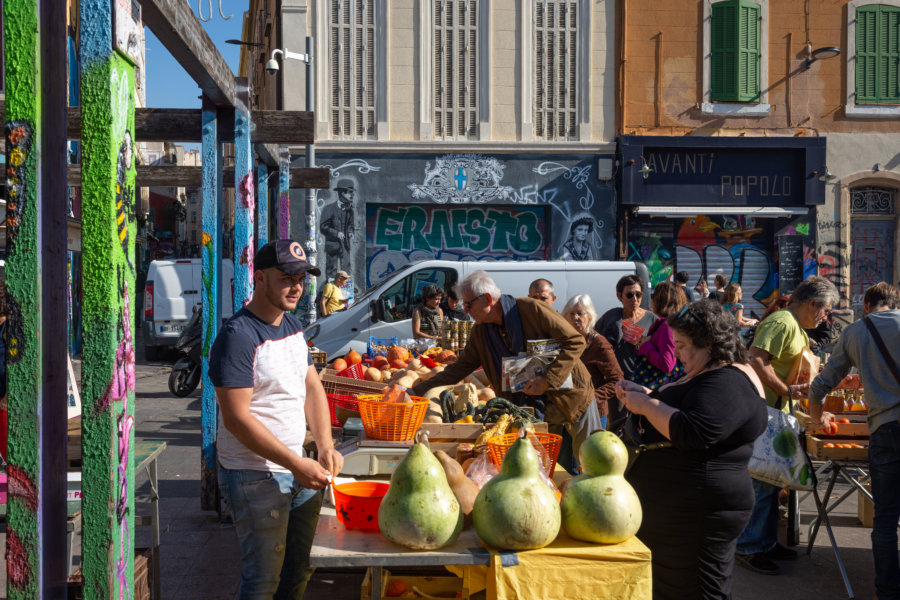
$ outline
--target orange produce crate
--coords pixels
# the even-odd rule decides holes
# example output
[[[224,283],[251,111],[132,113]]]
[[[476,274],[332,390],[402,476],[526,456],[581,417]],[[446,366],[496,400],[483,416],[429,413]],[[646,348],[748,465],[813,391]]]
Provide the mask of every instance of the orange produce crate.
[[[358,402],[361,418],[366,436],[372,439],[394,441],[407,441],[412,439],[422,424],[429,404],[428,399],[412,396],[412,403],[394,403],[381,401],[383,394],[359,396]]]
[[[562,436],[557,434],[532,432],[547,452],[548,456],[549,464],[544,464],[548,474],[552,475],[555,469],[556,464],[561,446]],[[488,446],[492,460],[497,466],[501,466],[503,458],[506,452],[519,437],[518,433],[511,433],[493,437],[488,440]]]

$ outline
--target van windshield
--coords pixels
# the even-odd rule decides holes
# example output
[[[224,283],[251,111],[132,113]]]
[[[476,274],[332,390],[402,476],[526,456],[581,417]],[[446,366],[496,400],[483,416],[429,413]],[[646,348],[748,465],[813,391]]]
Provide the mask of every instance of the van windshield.
[[[364,294],[354,300],[354,304],[361,302],[366,299],[374,293],[378,288],[378,284],[377,284],[367,290]],[[389,276],[399,273],[408,269],[414,264],[412,263],[408,263],[400,267],[385,276],[385,280]]]

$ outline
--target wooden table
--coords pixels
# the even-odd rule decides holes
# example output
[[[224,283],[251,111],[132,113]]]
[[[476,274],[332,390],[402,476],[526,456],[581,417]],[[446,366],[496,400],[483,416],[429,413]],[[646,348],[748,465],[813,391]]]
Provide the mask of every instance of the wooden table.
[[[314,567],[346,568],[351,567],[372,567],[371,598],[377,600],[381,599],[382,567],[439,567],[456,566],[479,568],[516,565],[526,553],[505,552],[491,553],[482,546],[473,527],[464,530],[453,544],[435,551],[411,551],[389,542],[379,533],[347,530],[336,519],[334,509],[323,507],[319,520],[310,554],[310,565]],[[639,598],[649,597],[650,552],[636,537],[620,545],[604,546],[575,542],[563,535],[548,548],[558,545],[569,547],[565,552],[578,567],[567,571],[577,577],[584,572],[585,556],[577,557],[579,546],[587,553],[600,554],[607,551],[617,556],[605,565],[623,573],[628,573],[629,564],[638,570],[647,582]],[[588,598],[598,598],[597,589],[591,587]],[[588,558],[596,565],[604,559]],[[556,562],[569,559],[555,556]],[[635,597],[617,595],[616,598]]]

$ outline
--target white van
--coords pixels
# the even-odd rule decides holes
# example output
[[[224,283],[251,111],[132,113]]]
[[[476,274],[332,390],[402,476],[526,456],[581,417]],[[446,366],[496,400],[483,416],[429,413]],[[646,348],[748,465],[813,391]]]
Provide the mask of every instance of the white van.
[[[318,320],[305,330],[307,338],[330,357],[342,355],[351,348],[361,353],[366,351],[369,338],[412,338],[412,310],[421,300],[421,291],[427,284],[436,284],[447,290],[475,270],[483,270],[489,273],[503,293],[518,297],[527,296],[530,283],[539,277],[552,281],[557,297],[554,308],[560,311],[571,296],[584,293],[590,295],[599,314],[621,304],[616,297],[615,285],[622,276],[637,273],[648,287],[648,271],[642,263],[609,261],[554,261],[488,262],[428,260],[409,264],[396,271],[360,297],[353,306]],[[644,295],[643,304],[647,303],[649,295]]]
[[[150,262],[144,293],[143,333],[146,357],[152,360],[158,357],[159,351],[164,347],[173,346],[190,319],[195,306],[199,307],[202,301],[202,259],[188,259],[158,260]],[[233,314],[233,289],[234,267],[231,259],[223,259],[220,274],[220,294],[219,303],[222,320],[226,319]]]

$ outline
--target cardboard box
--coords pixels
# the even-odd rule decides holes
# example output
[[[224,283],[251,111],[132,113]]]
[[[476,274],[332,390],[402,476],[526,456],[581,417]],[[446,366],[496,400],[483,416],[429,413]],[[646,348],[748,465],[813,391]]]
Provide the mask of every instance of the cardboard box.
[[[392,575],[390,571],[382,569],[382,590],[381,597],[385,597],[391,581],[402,581],[408,591],[413,592],[413,588],[431,597],[468,600],[470,596],[467,589],[463,588],[463,580],[455,575],[439,576],[422,576]],[[371,600],[372,575],[373,567],[369,567],[361,587],[361,600]],[[418,598],[424,597],[416,593],[413,597]]]
[[[857,502],[858,520],[863,527],[871,528],[873,526],[874,506],[873,502],[859,490],[857,490]],[[871,483],[866,481],[863,485],[870,494],[871,492]]]

